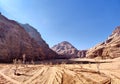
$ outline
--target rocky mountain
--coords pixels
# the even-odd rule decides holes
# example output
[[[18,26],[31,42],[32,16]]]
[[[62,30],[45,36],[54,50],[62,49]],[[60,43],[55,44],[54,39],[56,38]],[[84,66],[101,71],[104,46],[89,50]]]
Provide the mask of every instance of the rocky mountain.
[[[91,58],[98,57],[98,56],[104,59],[105,58],[113,58],[120,57],[120,26],[116,27],[116,28],[113,32],[107,39],[107,40],[102,43],[99,44],[92,48],[87,51],[87,55],[85,55],[89,58]]]
[[[82,58],[86,57],[86,54],[87,50],[78,50],[77,56],[78,58]]]
[[[29,60],[33,59],[34,60],[38,60],[45,59],[54,58],[58,55],[53,51],[51,50],[45,42],[45,41],[42,40],[42,37],[40,42],[44,42],[40,44],[45,44],[42,46],[40,45],[37,40],[30,36],[31,35],[27,32],[26,31],[23,27],[16,22],[17,21],[7,19],[6,17],[0,14],[0,62],[10,62],[14,59],[16,58],[18,59],[22,58],[23,53],[24,54],[26,55],[26,59]]]
[[[20,24],[26,31],[26,33],[27,31],[31,38],[32,38],[41,46],[43,46],[47,48],[48,46],[44,40],[42,39],[41,35],[35,28],[28,24]]]
[[[61,56],[58,58],[74,58],[81,57],[85,57],[86,51],[86,50],[81,51],[76,49],[73,45],[66,41],[64,41],[52,47],[51,49],[59,54]]]

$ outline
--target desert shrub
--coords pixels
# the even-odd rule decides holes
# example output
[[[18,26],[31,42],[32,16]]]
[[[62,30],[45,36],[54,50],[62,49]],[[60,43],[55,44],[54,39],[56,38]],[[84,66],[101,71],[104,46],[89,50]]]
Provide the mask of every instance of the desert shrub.
[[[15,67],[14,71],[14,75],[17,75],[18,74],[18,70],[20,66],[22,63],[23,62],[19,59],[20,60],[15,59],[14,58],[13,63]]]
[[[31,62],[34,66],[35,62],[32,60],[31,61]]]
[[[98,59],[95,59],[96,66],[97,68],[97,72],[100,73],[100,61],[99,63]]]
[[[83,68],[82,64],[84,63],[80,62],[79,66],[81,67],[79,68]]]
[[[91,68],[91,62],[89,62],[89,68]]]
[[[100,75],[100,62],[95,63],[97,64],[97,71]]]
[[[22,57],[23,61],[23,64],[25,64],[26,59],[26,55],[24,53]]]

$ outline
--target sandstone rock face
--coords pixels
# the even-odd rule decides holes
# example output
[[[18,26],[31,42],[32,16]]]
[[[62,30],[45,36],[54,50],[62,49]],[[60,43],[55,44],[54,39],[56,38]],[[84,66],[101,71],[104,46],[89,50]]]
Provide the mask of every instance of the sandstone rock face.
[[[81,57],[85,57],[86,53],[85,51],[80,51],[76,49],[73,45],[66,41],[64,41],[52,47],[51,49],[58,53],[58,54],[62,56],[58,58],[74,58]]]
[[[47,47],[44,48],[39,45],[35,39],[31,38],[31,36],[27,33],[23,27],[22,27],[16,22],[12,20],[7,19],[7,18],[2,15],[0,15],[0,62],[10,62],[14,59],[16,58],[18,59],[22,58],[22,55],[25,54],[26,54],[26,59],[29,60],[33,59],[34,60],[38,60],[50,58],[54,58],[57,54],[50,49],[48,48],[50,47],[45,48]]]
[[[105,58],[113,58],[120,57],[120,26],[118,26],[113,32],[107,39],[107,40],[102,43],[99,44],[92,48],[87,51],[87,55],[86,55],[88,58],[92,58],[100,56],[101,57],[104,59]]]

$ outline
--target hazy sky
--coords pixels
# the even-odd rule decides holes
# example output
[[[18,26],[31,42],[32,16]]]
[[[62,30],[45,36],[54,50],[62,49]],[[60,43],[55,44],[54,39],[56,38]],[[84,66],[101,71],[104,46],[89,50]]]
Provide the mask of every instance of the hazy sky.
[[[76,47],[76,48],[81,49],[87,49],[92,47],[98,43],[99,43],[105,40],[112,32],[115,28],[116,26],[120,25],[120,0],[0,0],[0,10],[2,13],[2,14],[11,19],[13,19],[19,22],[24,23],[28,23],[34,27],[39,31],[43,38],[49,45],[50,47],[60,42],[64,41],[68,41]]]

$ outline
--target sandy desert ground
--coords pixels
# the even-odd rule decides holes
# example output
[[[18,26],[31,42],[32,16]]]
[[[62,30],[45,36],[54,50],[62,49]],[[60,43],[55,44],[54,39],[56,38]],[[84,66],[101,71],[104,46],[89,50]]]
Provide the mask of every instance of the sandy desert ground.
[[[31,65],[33,64],[31,64],[27,65],[27,66],[19,64],[18,67],[17,73],[19,73],[19,76],[15,75],[14,74],[15,65],[13,64],[0,64],[0,84],[120,84],[120,58],[115,58],[117,59],[109,60],[103,60],[85,59],[71,59],[71,61],[74,61],[66,64],[65,61],[60,64],[53,64],[50,62],[49,64],[46,60],[47,63],[44,62],[44,65],[43,62],[40,64]]]

